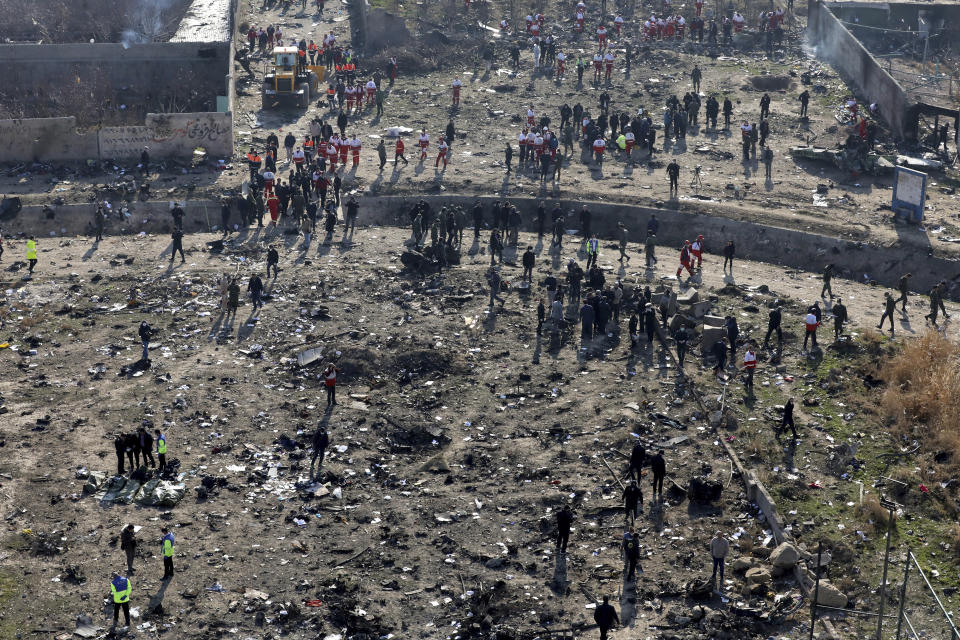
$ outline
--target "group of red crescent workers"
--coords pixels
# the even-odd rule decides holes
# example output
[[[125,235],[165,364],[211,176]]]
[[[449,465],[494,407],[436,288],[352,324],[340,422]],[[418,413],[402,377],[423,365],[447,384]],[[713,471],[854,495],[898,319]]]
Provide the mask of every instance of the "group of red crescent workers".
[[[679,278],[685,267],[692,278],[693,274],[694,261],[696,261],[696,267],[698,270],[702,269],[702,257],[704,242],[704,235],[698,235],[696,240],[692,243],[686,239],[680,253],[680,260],[681,264],[677,271],[676,276]]]

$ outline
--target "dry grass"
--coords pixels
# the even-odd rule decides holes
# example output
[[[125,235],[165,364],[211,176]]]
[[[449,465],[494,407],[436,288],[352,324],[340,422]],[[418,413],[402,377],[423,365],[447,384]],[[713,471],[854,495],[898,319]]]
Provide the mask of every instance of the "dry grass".
[[[906,345],[903,350],[883,367],[882,373],[888,384],[882,399],[882,406],[892,420],[893,433],[906,439],[922,442],[924,450],[948,453],[949,472],[960,470],[960,415],[953,406],[960,395],[960,346],[933,331]]]
[[[890,522],[890,512],[884,507],[880,503],[879,499],[873,495],[866,496],[859,508],[862,515],[865,519],[873,528],[875,532],[879,533],[886,532]],[[895,527],[896,517],[895,512],[892,519]]]

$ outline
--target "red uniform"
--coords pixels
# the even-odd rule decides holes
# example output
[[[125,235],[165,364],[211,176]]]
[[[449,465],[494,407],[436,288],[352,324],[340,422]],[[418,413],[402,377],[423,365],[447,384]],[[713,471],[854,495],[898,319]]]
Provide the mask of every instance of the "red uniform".
[[[692,278],[693,277],[691,256],[689,246],[685,245],[682,249],[680,255],[681,265],[676,274],[678,278],[679,278],[684,268],[686,268]]]

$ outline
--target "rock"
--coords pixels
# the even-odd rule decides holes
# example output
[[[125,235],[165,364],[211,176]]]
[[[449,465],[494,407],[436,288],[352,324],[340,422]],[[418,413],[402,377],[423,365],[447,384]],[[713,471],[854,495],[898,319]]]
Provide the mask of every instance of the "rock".
[[[676,300],[678,304],[693,304],[699,302],[699,292],[692,287],[682,292],[677,295]]]
[[[438,454],[425,462],[421,467],[421,471],[440,473],[450,473],[450,467],[443,454]]]
[[[772,578],[770,571],[762,567],[754,567],[746,570],[745,578],[749,584],[765,584],[770,582]]]
[[[487,561],[484,566],[489,569],[498,569],[503,567],[506,563],[507,559],[503,557],[494,557]]]
[[[846,608],[848,600],[847,596],[831,583],[825,580],[821,580],[819,584],[819,589],[817,593],[817,604],[825,606],[840,608]]]
[[[789,568],[795,566],[800,559],[800,554],[795,546],[788,542],[784,542],[777,547],[771,552],[769,560],[774,567]]]
[[[759,566],[760,562],[756,559],[749,557],[740,557],[733,561],[731,565],[732,570],[737,571],[745,571],[754,567]]]
[[[691,610],[691,614],[690,616],[693,621],[699,621],[704,618],[707,610],[702,606],[698,605]]]

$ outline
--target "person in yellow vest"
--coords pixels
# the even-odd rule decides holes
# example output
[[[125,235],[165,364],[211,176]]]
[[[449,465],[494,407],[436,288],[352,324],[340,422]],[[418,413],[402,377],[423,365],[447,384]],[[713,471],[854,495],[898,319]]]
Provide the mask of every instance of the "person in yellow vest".
[[[161,433],[159,429],[155,429],[155,438],[158,456],[159,465],[158,466],[158,473],[162,473],[165,469],[167,446],[165,436]]]
[[[132,589],[132,585],[129,578],[124,577],[118,572],[114,572],[112,576],[111,587],[111,592],[114,604],[113,627],[117,625],[120,610],[122,609],[124,614],[126,627],[130,627],[130,617],[129,600]]]
[[[172,578],[174,574],[173,562],[174,546],[174,536],[167,527],[163,527],[160,531],[164,534],[161,541],[162,551],[164,570],[163,579]]]
[[[37,263],[37,248],[36,241],[34,236],[30,236],[26,243],[26,255],[29,265],[29,274],[32,274]]]

